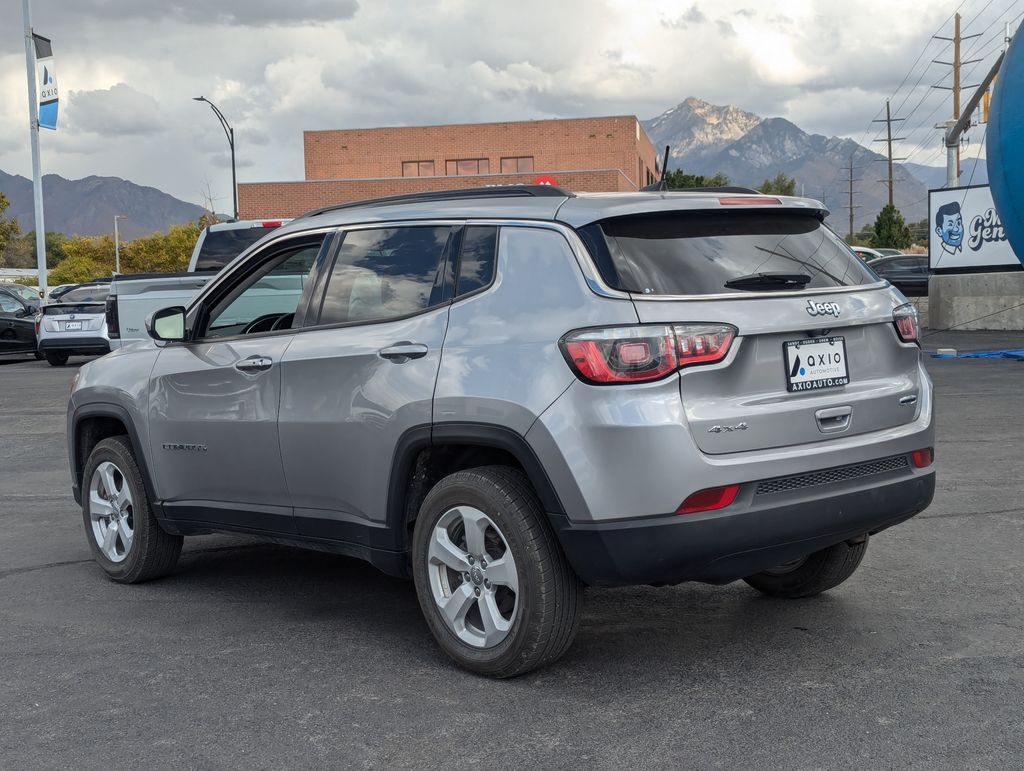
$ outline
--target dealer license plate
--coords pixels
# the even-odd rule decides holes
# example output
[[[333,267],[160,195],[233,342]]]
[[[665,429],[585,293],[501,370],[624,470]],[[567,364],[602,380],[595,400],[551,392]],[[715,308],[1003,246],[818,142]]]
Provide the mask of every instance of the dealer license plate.
[[[822,337],[812,339],[784,342],[784,348],[788,391],[793,392],[814,390],[844,386],[850,382],[848,369],[844,337]]]
[[[65,323],[65,331],[73,331],[82,329],[82,321],[69,321]]]

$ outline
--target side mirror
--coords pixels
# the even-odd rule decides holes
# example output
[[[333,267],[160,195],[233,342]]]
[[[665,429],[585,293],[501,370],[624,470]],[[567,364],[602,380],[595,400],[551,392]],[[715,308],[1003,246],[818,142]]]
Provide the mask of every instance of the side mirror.
[[[149,316],[146,321],[146,329],[149,336],[155,340],[168,342],[175,341],[183,341],[185,337],[185,317],[186,311],[183,306],[173,306],[156,311]]]
[[[29,307],[21,306],[16,310],[14,314],[16,318],[23,318],[30,315],[32,311]]]

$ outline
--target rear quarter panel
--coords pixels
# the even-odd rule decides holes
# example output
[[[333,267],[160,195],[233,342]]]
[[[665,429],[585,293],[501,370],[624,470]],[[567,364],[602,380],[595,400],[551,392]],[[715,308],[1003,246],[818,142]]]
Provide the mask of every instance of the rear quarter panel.
[[[638,318],[630,300],[599,298],[588,287],[569,243],[561,231],[538,227],[501,226],[495,282],[490,288],[453,304],[434,399],[434,422],[475,422],[502,425],[524,436],[537,417],[576,380],[557,345],[562,335],[576,328],[599,325],[635,324]]]

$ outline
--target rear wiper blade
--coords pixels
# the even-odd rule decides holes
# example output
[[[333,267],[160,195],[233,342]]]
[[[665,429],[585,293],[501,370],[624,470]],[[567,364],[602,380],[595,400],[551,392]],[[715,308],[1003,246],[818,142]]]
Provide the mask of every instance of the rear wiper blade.
[[[811,276],[804,273],[761,272],[731,279],[725,282],[725,287],[744,290],[766,289],[771,290],[801,289],[811,281]]]

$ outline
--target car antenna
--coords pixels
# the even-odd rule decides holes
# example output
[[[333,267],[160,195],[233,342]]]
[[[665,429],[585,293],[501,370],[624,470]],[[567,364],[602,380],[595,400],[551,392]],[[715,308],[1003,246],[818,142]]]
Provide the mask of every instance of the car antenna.
[[[667,173],[667,167],[669,156],[670,146],[666,144],[664,158],[662,165],[662,174],[659,181],[649,184],[638,189],[642,192],[659,192],[668,190],[666,177]]]

